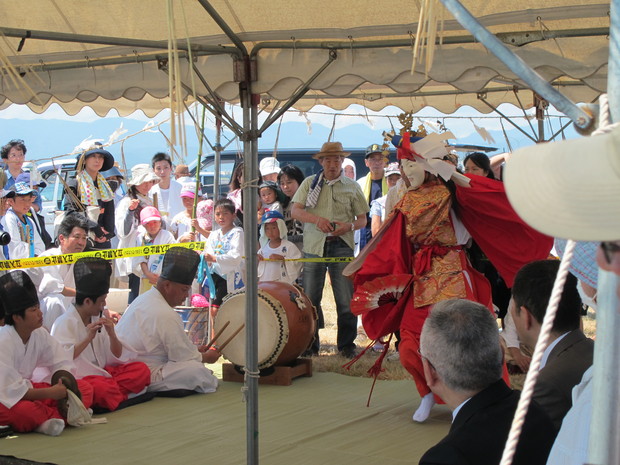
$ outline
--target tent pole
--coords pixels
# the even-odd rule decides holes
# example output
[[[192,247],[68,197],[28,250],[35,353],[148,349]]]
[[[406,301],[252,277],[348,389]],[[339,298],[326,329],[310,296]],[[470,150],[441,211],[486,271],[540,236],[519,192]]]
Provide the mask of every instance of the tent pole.
[[[211,4],[206,0],[198,0],[198,1],[216,23],[234,44],[236,49],[240,51],[243,56],[247,56],[247,50],[243,42],[234,31],[230,28],[226,22],[219,14]]]
[[[220,184],[221,162],[221,155],[222,147],[221,143],[222,123],[222,119],[220,115],[219,117],[220,112],[218,110],[218,115],[215,122],[216,126],[216,137],[214,147],[214,170],[213,193],[213,200],[215,201],[220,198]]]
[[[551,103],[560,111],[568,116],[574,123],[576,128],[586,132],[592,129],[594,119],[552,86],[526,63],[505,46],[497,37],[490,32],[457,0],[441,0],[442,4],[448,9],[459,23],[473,34],[477,39],[518,76],[522,79],[536,92]]]
[[[257,144],[257,112],[259,96],[251,94],[251,88],[249,84],[243,91],[244,95],[243,103],[244,149],[243,224],[246,261],[245,265],[246,271],[246,358],[244,391],[246,396],[246,448],[248,465],[258,465],[259,461],[258,394],[258,330],[257,311],[258,301],[256,240],[258,233],[256,217],[257,197],[256,181],[258,177]]]
[[[533,142],[537,142],[537,140],[525,131],[508,117],[502,113],[499,109],[488,103],[484,97],[484,94],[480,93],[478,95],[478,99],[481,101],[495,112],[499,114],[503,118],[510,124],[531,140]]]
[[[534,92],[533,97],[534,106],[535,110],[535,114],[537,121],[538,125],[538,143],[545,142],[545,130],[544,125],[545,115],[544,113],[548,106],[548,102]]]
[[[15,28],[0,27],[0,33],[6,37],[22,38],[24,40],[39,40],[86,44],[93,44],[113,46],[118,46],[158,49],[165,53],[168,48],[168,41],[156,41],[140,39],[134,39],[122,37],[96,36],[92,35],[21,29]],[[197,51],[218,54],[225,53],[241,57],[240,52],[235,47],[216,45],[211,45],[191,44],[191,49],[195,57]],[[186,39],[178,39],[176,45],[176,49],[187,51],[189,47]]]
[[[620,432],[620,359],[618,355],[620,351],[620,302],[616,290],[620,285],[620,278],[610,272],[599,270],[598,285],[597,338],[595,346],[594,359],[592,413],[589,441],[588,463],[596,465],[620,463],[620,444],[617,437]],[[612,123],[620,122],[620,0],[611,0],[610,18],[611,24],[608,69],[608,99]]]

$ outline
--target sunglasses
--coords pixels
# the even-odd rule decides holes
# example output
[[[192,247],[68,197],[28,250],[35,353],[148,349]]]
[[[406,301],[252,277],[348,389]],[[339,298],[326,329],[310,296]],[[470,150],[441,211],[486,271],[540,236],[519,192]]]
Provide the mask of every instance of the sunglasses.
[[[613,242],[609,241],[607,242],[601,242],[601,248],[607,264],[611,265],[613,258],[613,254],[620,252],[620,241],[615,241]]]

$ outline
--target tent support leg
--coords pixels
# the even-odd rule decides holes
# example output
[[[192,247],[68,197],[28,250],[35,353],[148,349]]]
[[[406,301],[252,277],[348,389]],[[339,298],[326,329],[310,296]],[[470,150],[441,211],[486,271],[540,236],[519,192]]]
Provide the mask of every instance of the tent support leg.
[[[242,99],[243,110],[244,176],[243,199],[244,217],[243,221],[244,233],[244,242],[246,254],[246,296],[246,370],[244,387],[246,398],[246,448],[248,465],[255,465],[259,464],[258,393],[258,359],[257,308],[258,304],[256,240],[258,232],[257,223],[255,214],[258,198],[254,180],[258,179],[258,146],[257,135],[258,103],[260,96],[251,93],[251,87],[247,86],[243,91],[244,95]],[[242,82],[240,88],[244,87]]]
[[[620,277],[610,272],[599,270],[598,285],[597,340],[595,346],[594,360],[592,420],[590,427],[588,463],[597,465],[602,464],[620,464],[620,444],[617,439],[620,428],[620,360],[618,356],[620,349],[620,299],[615,290],[620,287]],[[620,0],[612,0],[610,12],[610,31],[608,73],[608,99],[612,123],[620,122]]]

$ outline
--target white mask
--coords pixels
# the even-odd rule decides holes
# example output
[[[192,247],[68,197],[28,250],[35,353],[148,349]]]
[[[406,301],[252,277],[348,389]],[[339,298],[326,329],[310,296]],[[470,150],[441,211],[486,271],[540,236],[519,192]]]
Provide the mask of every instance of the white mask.
[[[410,184],[410,188],[414,189],[418,187],[423,184],[425,177],[426,173],[420,164],[408,159],[402,159],[401,162],[403,172],[408,179]]]
[[[578,281],[578,284],[577,289],[580,296],[583,304],[588,306],[594,310],[596,311],[597,310],[596,293],[592,297],[588,296],[582,286],[581,281]]]

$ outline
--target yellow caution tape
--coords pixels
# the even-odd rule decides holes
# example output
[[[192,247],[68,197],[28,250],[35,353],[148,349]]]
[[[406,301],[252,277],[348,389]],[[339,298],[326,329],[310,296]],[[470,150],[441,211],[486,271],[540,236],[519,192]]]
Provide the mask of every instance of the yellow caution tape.
[[[72,264],[80,258],[87,257],[96,257],[110,260],[140,256],[145,256],[157,254],[164,254],[172,247],[183,247],[199,251],[204,250],[205,242],[187,242],[185,243],[179,243],[145,246],[116,249],[106,249],[86,252],[19,259],[4,260],[0,262],[0,270],[9,270],[60,265],[67,264]],[[285,259],[285,261],[339,263],[352,261],[354,257],[318,257],[312,258]],[[280,260],[263,259],[267,261],[275,262]]]
[[[321,262],[336,263],[349,262],[351,261],[356,257],[311,257],[307,258],[301,258],[293,259],[285,258],[284,261],[307,262]],[[271,259],[263,259],[263,261],[274,262],[282,261],[283,260]]]
[[[60,255],[6,260],[0,261],[0,270],[8,270],[50,266],[66,264],[72,264],[80,258],[87,257],[96,257],[111,260],[115,259],[158,254],[165,254],[172,247],[183,247],[199,251],[204,250],[205,242],[189,242],[185,243],[177,243],[146,246],[117,249],[108,249],[77,253]]]

